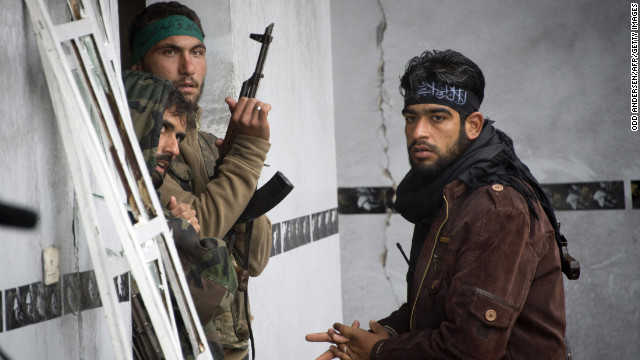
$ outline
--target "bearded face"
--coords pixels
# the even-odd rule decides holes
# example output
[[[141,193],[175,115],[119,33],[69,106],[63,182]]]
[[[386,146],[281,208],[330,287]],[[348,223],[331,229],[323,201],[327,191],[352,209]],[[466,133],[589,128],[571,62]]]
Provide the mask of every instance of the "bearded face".
[[[462,126],[453,145],[447,148],[443,149],[434,144],[431,144],[424,140],[418,140],[412,143],[408,148],[409,158],[409,162],[412,168],[419,174],[427,179],[432,180],[436,178],[455,163],[456,160],[467,150],[471,143],[466,134]],[[418,149],[420,150],[424,149],[433,153],[436,157],[435,161],[431,162],[427,162],[415,160],[410,154]]]

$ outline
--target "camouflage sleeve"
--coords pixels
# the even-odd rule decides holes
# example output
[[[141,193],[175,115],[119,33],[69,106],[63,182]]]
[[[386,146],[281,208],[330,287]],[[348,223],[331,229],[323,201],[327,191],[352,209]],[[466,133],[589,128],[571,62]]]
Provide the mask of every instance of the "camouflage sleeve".
[[[194,304],[201,322],[205,324],[211,320],[218,309],[227,307],[230,300],[238,285],[236,273],[230,259],[228,249],[224,241],[213,238],[206,238],[200,239],[191,225],[185,220],[181,218],[169,218],[168,224],[172,232],[174,240]]]

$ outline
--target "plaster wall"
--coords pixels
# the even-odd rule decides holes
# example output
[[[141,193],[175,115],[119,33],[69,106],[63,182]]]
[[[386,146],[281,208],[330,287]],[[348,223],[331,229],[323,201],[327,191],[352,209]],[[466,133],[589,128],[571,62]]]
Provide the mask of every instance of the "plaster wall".
[[[5,25],[0,37],[10,51],[3,51],[0,57],[0,72],[5,80],[0,87],[0,103],[6,114],[1,118],[0,145],[0,162],[3,168],[0,184],[0,202],[37,211],[39,220],[35,228],[29,230],[0,226],[0,288],[2,292],[0,311],[0,348],[4,355],[14,359],[55,358],[83,358],[110,359],[114,357],[102,308],[93,305],[82,301],[80,282],[74,292],[62,292],[60,287],[66,275],[77,276],[78,281],[92,269],[84,235],[81,228],[68,166],[41,63],[34,31],[26,4],[21,1],[6,3],[0,16]],[[60,279],[55,285],[43,286],[43,251],[50,247],[58,248]],[[49,0],[46,5],[54,23],[68,22],[70,18],[66,3],[59,0]],[[110,18],[115,10],[113,3],[104,0],[103,5]],[[129,302],[120,304],[123,316],[129,318]],[[103,236],[109,237],[113,234],[106,228]],[[99,215],[107,214],[101,208]]]
[[[640,289],[640,267],[637,260],[640,248],[639,210],[631,208],[630,181],[640,179],[639,133],[630,131],[629,92],[630,2],[564,1],[417,1],[359,0],[346,2],[333,0],[331,4],[335,116],[339,188],[374,187],[395,187],[409,169],[401,113],[403,102],[398,90],[399,78],[407,61],[427,49],[455,49],[470,57],[482,68],[488,83],[481,111],[513,138],[517,153],[542,184],[624,181],[624,205],[618,210],[570,210],[557,212],[572,255],[580,261],[582,274],[578,281],[565,281],[568,324],[567,335],[576,359],[631,358],[640,348],[636,339],[640,336],[638,296]],[[396,213],[340,215],[341,253],[344,321],[376,319],[386,316],[406,300],[404,275],[407,266],[395,245],[399,241],[408,254],[412,226]]]
[[[339,236],[337,227],[336,172],[329,2],[320,0],[301,3],[293,1],[260,1],[246,2],[193,0],[184,2],[199,13],[205,28],[209,69],[206,88],[201,103],[205,114],[201,128],[223,137],[228,121],[228,109],[223,100],[225,96],[237,97],[241,83],[253,73],[260,45],[249,38],[249,33],[262,33],[269,23],[275,23],[272,43],[258,97],[274,106],[270,114],[272,146],[260,182],[261,186],[277,171],[283,172],[296,188],[269,216],[273,224],[275,242],[270,263],[260,277],[251,280],[249,289],[254,319],[253,327],[258,356],[265,358],[309,358],[324,351],[324,346],[305,343],[304,334],[323,328],[342,312],[339,259]],[[1,104],[8,112],[2,120],[0,159],[4,169],[0,187],[0,201],[37,210],[41,218],[35,230],[18,230],[7,227],[0,227],[0,287],[3,297],[0,308],[0,349],[12,358],[113,358],[102,307],[65,312],[56,317],[7,329],[7,319],[13,305],[5,302],[10,291],[42,286],[42,250],[55,245],[60,251],[60,273],[65,274],[85,273],[92,269],[74,201],[74,192],[65,158],[26,5],[15,1],[0,14],[6,26],[0,37],[11,51],[4,51],[0,61],[3,78]],[[50,0],[45,3],[57,23],[69,20],[65,0]],[[117,12],[108,1],[100,4],[109,7],[109,19],[117,25]],[[126,316],[127,300],[121,305]]]
[[[260,276],[250,280],[249,289],[257,356],[266,359],[314,358],[327,348],[323,345],[305,343],[303,336],[309,332],[323,330],[342,314],[339,256],[339,235],[336,228],[323,234],[318,234],[318,215],[336,217],[336,160],[334,126],[330,9],[328,0],[301,1],[266,1],[190,0],[181,2],[198,12],[203,23],[208,67],[205,90],[200,103],[204,110],[201,128],[223,138],[229,119],[228,107],[224,102],[225,95],[237,98],[242,82],[252,76],[261,44],[248,38],[250,33],[262,34],[269,23],[274,23],[273,36],[257,98],[273,105],[269,115],[272,144],[259,183],[263,184],[279,170],[296,186],[290,195],[268,214],[276,235],[276,245],[268,266]],[[295,234],[296,223],[309,230]]]

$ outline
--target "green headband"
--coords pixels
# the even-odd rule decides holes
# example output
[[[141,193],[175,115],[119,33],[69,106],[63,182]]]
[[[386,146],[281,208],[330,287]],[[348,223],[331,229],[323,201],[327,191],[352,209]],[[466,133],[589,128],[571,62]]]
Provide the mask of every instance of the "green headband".
[[[181,15],[172,15],[167,17],[146,25],[138,31],[133,41],[132,64],[136,64],[155,44],[171,36],[181,35],[192,36],[204,42],[204,37],[200,29],[195,23],[185,16]]]

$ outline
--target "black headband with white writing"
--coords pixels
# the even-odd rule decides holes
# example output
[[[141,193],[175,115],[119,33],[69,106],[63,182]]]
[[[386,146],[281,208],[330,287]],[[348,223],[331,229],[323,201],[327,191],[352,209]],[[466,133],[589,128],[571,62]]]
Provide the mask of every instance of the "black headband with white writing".
[[[458,87],[432,82],[422,82],[413,86],[411,90],[406,92],[404,96],[404,108],[416,104],[437,104],[447,106],[461,113],[471,114],[479,109],[481,102],[477,95],[467,90]]]

